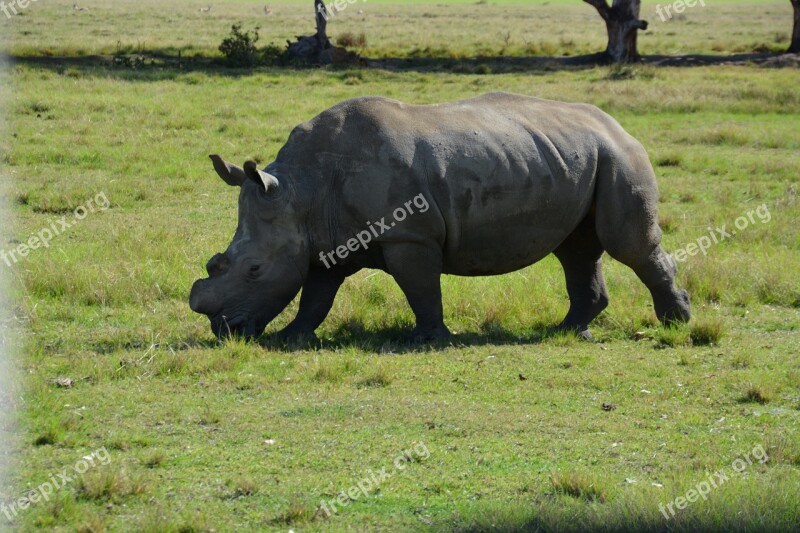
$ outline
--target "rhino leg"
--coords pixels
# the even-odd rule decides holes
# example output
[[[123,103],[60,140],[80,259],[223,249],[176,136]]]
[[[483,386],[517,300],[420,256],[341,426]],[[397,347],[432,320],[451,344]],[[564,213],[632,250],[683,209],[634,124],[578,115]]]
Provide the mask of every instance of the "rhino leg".
[[[690,306],[688,293],[676,286],[675,281],[677,270],[676,263],[663,249],[660,244],[662,232],[658,224],[657,204],[658,196],[655,176],[644,149],[631,150],[626,154],[618,156],[613,165],[605,163],[599,168],[596,198],[596,230],[602,246],[612,257],[633,269],[637,275],[650,291],[658,319],[666,325],[676,322],[687,322],[690,318]]]
[[[449,338],[450,334],[443,320],[442,300],[440,282],[442,270],[442,254],[440,249],[434,245],[426,245],[415,243],[391,243],[383,246],[383,254],[387,272],[393,277],[403,292],[416,318],[416,326],[409,337],[412,342],[422,342]]]
[[[311,268],[302,289],[298,312],[293,321],[278,333],[279,338],[290,342],[303,341],[317,342],[315,331],[327,316],[333,304],[337,292],[344,280],[344,276],[339,272],[317,268]]]
[[[590,322],[607,307],[609,300],[601,267],[601,257],[604,251],[595,230],[593,215],[589,215],[554,252],[564,269],[567,290],[570,301],[570,309],[556,331],[574,331],[585,338],[592,339],[587,328]]]
[[[653,249],[649,255],[640,263],[632,267],[638,276],[649,289],[653,299],[656,315],[661,322],[666,325],[688,322],[691,315],[688,291],[677,288],[674,280],[677,272],[676,264],[673,258],[667,254],[659,245]]]

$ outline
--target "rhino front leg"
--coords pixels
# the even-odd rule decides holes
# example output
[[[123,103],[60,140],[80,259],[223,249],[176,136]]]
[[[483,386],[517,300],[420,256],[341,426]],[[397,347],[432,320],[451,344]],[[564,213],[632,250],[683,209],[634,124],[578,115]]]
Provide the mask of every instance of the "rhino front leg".
[[[286,341],[308,341],[317,342],[317,338],[314,332],[326,318],[333,304],[336,295],[345,277],[338,272],[319,268],[311,268],[303,287],[297,315],[291,323],[278,333],[279,337]]]
[[[442,299],[440,281],[442,270],[442,253],[438,247],[416,243],[392,243],[383,246],[383,253],[387,271],[395,280],[406,297],[415,315],[416,326],[410,335],[411,342],[422,342],[449,338],[450,333],[443,321]]]

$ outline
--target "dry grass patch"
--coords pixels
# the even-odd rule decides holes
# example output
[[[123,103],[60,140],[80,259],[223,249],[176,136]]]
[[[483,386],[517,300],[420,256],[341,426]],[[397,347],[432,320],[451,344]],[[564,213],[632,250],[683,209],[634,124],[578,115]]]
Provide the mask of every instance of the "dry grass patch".
[[[551,484],[555,492],[559,494],[564,494],[581,500],[605,502],[607,498],[606,490],[599,486],[597,480],[587,474],[573,471],[565,473],[559,472],[555,472],[551,474],[550,479]]]

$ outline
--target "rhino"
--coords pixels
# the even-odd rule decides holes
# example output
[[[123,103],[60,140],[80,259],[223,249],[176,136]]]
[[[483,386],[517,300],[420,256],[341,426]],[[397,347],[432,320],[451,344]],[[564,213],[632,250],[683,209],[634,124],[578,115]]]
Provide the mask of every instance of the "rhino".
[[[209,318],[214,335],[258,337],[302,290],[297,315],[279,334],[282,339],[316,339],[315,332],[327,316],[344,279],[366,267],[390,273],[406,297],[417,321],[409,337],[416,342],[444,339],[451,335],[444,322],[440,278],[444,274],[463,276],[503,275],[526,267],[553,253],[563,266],[569,302],[568,312],[556,329],[573,331],[590,338],[588,325],[610,303],[600,264],[604,252],[631,268],[651,293],[657,318],[666,324],[690,320],[689,294],[675,285],[676,263],[662,248],[657,212],[658,194],[655,174],[644,147],[607,114],[588,104],[565,103],[498,91],[457,102],[418,106],[382,97],[361,97],[343,101],[293,129],[274,161],[261,170],[252,160],[240,167],[211,154],[214,170],[226,184],[238,187],[238,226],[227,250],[212,257],[205,266],[209,277],[195,281],[190,291],[190,309]]]

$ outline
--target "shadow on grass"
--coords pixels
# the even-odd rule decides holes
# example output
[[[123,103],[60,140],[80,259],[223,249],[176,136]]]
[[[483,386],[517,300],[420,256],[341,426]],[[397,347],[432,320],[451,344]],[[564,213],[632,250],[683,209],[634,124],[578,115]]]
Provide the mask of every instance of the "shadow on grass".
[[[318,341],[305,341],[287,342],[279,337],[277,333],[266,333],[250,341],[266,349],[275,351],[292,352],[321,349],[334,350],[353,348],[368,352],[392,354],[442,350],[453,347],[462,347],[492,345],[524,345],[539,344],[549,339],[560,338],[570,341],[572,336],[577,341],[579,337],[570,333],[556,332],[553,327],[539,325],[534,327],[533,331],[522,335],[515,333],[495,324],[486,325],[480,332],[455,333],[446,341],[422,343],[409,341],[408,337],[412,326],[392,326],[380,329],[368,329],[362,322],[350,321],[341,325],[332,332],[322,335]],[[152,342],[148,340],[114,340],[108,339],[94,342],[91,346],[91,350],[100,355],[122,352],[150,353],[154,349],[167,347],[176,352],[193,349],[214,349],[223,346],[226,341],[211,337],[199,337],[194,335],[181,339],[173,339],[160,342]]]
[[[230,68],[225,66],[222,59],[202,56],[183,58],[173,52],[156,50],[144,53],[121,56],[90,55],[84,56],[5,56],[2,62],[50,70],[62,74],[78,77],[92,76],[121,78],[130,81],[154,81],[194,72],[233,78],[251,75],[258,72],[317,70],[320,66],[275,65],[252,68]],[[609,64],[603,53],[576,56],[482,56],[470,58],[425,57],[365,59],[366,66],[343,64],[323,67],[330,70],[346,70],[364,68],[377,71],[413,71],[425,73],[445,72],[459,74],[494,74],[520,72],[543,74],[554,71],[587,69]],[[655,55],[643,56],[638,65],[681,67],[720,65],[756,65],[772,67],[800,67],[800,54],[768,53],[745,53],[729,55],[713,55],[691,54],[676,56]]]
[[[659,522],[655,520],[634,522],[629,525],[593,525],[579,524],[571,525],[559,524],[556,528],[549,521],[534,518],[527,522],[516,525],[492,526],[475,525],[451,530],[460,533],[480,533],[490,531],[494,533],[543,533],[548,532],[571,533],[675,533],[683,532],[702,533],[723,533],[752,532],[777,533],[789,530],[781,527],[767,527],[759,528],[749,524],[732,525],[728,524],[712,525],[706,524],[684,525],[676,526],[666,522]]]
[[[435,530],[462,533],[478,533],[486,531],[505,533],[557,532],[562,533],[594,532],[607,533],[709,533],[742,532],[776,533],[787,531],[797,531],[796,510],[796,500],[790,497],[783,498],[780,489],[776,487],[773,494],[756,497],[746,493],[740,493],[726,499],[715,509],[704,509],[700,505],[683,510],[662,506],[648,498],[596,505],[584,500],[578,507],[570,506],[569,512],[559,500],[546,496],[543,500],[538,498],[528,510],[478,507],[469,510],[445,526]],[[764,510],[762,501],[775,501],[774,506]]]
[[[287,343],[274,334],[266,334],[255,341],[263,347],[271,350],[292,352],[313,349],[336,350],[354,348],[362,351],[389,354],[412,353],[422,351],[439,351],[454,347],[521,345],[534,345],[557,337],[569,340],[582,341],[576,334],[565,332],[556,332],[553,327],[540,327],[529,333],[521,335],[494,324],[478,332],[455,333],[447,340],[420,343],[408,341],[409,327],[394,326],[377,330],[367,329],[361,322],[348,322],[327,335],[323,335],[319,342],[300,341]]]

